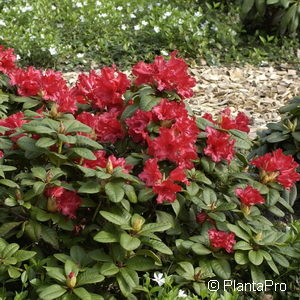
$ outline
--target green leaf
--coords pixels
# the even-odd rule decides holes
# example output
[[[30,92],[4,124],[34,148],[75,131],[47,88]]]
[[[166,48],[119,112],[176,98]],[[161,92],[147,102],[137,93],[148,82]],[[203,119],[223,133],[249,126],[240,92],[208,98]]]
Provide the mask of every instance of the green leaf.
[[[124,197],[124,191],[122,187],[123,185],[123,183],[115,182],[110,182],[105,185],[105,191],[110,201],[115,202],[113,203],[121,202]]]
[[[112,258],[108,255],[105,253],[103,249],[95,249],[97,250],[93,250],[88,253],[88,256],[94,260],[96,261],[107,262],[111,262],[112,260]]]
[[[265,282],[265,277],[261,269],[256,266],[251,265],[250,267],[251,273],[251,275],[253,282],[257,282],[258,284],[258,282],[263,283]]]
[[[193,182],[191,182],[191,184],[186,188],[189,195],[191,196],[195,196],[198,192],[200,188],[197,183]]]
[[[114,263],[110,262],[106,262],[108,263],[104,263],[100,268],[100,273],[105,276],[112,276],[118,273],[119,271],[119,269]]]
[[[141,240],[143,244],[149,246],[158,251],[164,254],[168,255],[172,255],[173,253],[171,249],[162,242],[157,240],[152,239],[144,237],[141,237]]]
[[[128,251],[132,251],[136,249],[140,246],[141,242],[138,238],[130,236],[128,233],[125,232],[120,235],[120,244],[124,249]]]
[[[199,243],[195,243],[194,245],[193,243],[192,250],[193,252],[198,255],[206,255],[211,253],[211,250],[210,250],[201,244]]]
[[[101,282],[104,280],[104,276],[100,274],[95,270],[90,269],[86,271],[82,273],[81,272],[77,278],[77,286],[85,285],[88,284],[92,284],[96,283]]]
[[[235,261],[240,265],[242,265],[247,264],[249,260],[248,259],[247,253],[239,251],[236,251],[234,254]]]
[[[5,223],[0,226],[0,237],[2,237],[6,235],[8,233],[13,229],[22,223],[22,221],[20,222],[13,222]]]
[[[21,277],[21,273],[17,268],[10,266],[7,271],[8,271],[8,273],[10,277],[11,278],[15,279],[19,277],[20,275]]]
[[[172,227],[172,223],[147,223],[149,224],[145,224],[140,232],[140,233],[151,232],[162,232],[167,230],[171,228]]]
[[[88,160],[96,160],[96,157],[92,151],[86,148],[73,147],[75,148],[71,148],[70,151],[74,153],[79,156],[79,157],[84,158]]]
[[[231,270],[230,265],[228,261],[224,259],[216,259],[211,261],[211,265],[214,273],[218,276],[223,279],[229,279],[231,275]]]
[[[139,278],[137,272],[131,269],[125,268],[121,268],[120,271],[120,275],[124,278],[128,285],[132,287],[134,289],[137,285],[138,287],[139,282]]]
[[[27,260],[35,256],[36,254],[36,252],[34,251],[22,250],[18,250],[14,255],[14,256],[18,261],[18,262]]]
[[[242,4],[241,10],[243,15],[247,15],[248,13],[252,8],[254,4],[254,0],[244,0]]]
[[[239,227],[235,225],[231,224],[227,224],[227,227],[230,231],[235,233],[235,235],[248,242],[249,242],[250,238],[248,234]]]
[[[101,145],[97,142],[85,136],[81,135],[77,135],[76,138],[76,144],[84,144],[92,147],[97,150],[102,149],[103,149],[102,145]]]
[[[179,268],[176,269],[176,272],[181,276],[188,280],[193,280],[195,272],[193,265],[189,262],[184,261],[184,262],[178,262]]]
[[[159,104],[161,100],[162,99],[151,95],[145,95],[141,97],[140,102],[140,109],[144,111],[149,111],[155,106]]]
[[[45,288],[44,287],[42,291],[39,295],[41,299],[46,300],[58,299],[61,296],[66,293],[66,290],[64,288],[57,284],[56,284],[49,286]]]
[[[43,137],[39,139],[38,139],[36,143],[35,144],[36,147],[45,148],[47,148],[55,144],[56,142],[56,140],[54,140],[48,137]]]
[[[252,263],[257,266],[262,264],[264,257],[261,251],[259,250],[250,250],[248,253],[248,257],[251,263]]]
[[[73,289],[74,294],[78,296],[80,299],[85,300],[92,300],[92,298],[90,294],[85,288],[81,287],[79,288],[77,288]]]
[[[138,103],[134,103],[134,104],[127,106],[123,112],[120,119],[122,120],[120,121],[125,121],[125,119],[129,118],[138,110],[139,106],[139,104]]]
[[[19,188],[19,185],[15,182],[11,180],[7,179],[0,179],[0,186],[1,184],[3,185],[14,188]]]
[[[102,216],[103,217],[110,222],[117,225],[121,225],[125,224],[129,225],[128,218],[126,218],[123,216],[118,215],[110,212],[104,211],[100,211],[100,213]]]
[[[101,188],[100,183],[96,181],[87,181],[82,184],[78,191],[80,193],[94,194],[99,192]]]
[[[128,296],[132,293],[133,289],[133,287],[132,287],[128,284],[123,276],[119,273],[116,278],[119,285],[121,291],[124,296],[124,297],[128,298]]]
[[[234,245],[233,249],[236,250],[251,250],[254,248],[247,242],[243,241],[239,241]]]
[[[133,186],[128,184],[124,184],[123,187],[123,188],[128,199],[131,203],[137,203],[138,200],[137,197],[135,190]]]
[[[64,273],[64,270],[58,267],[45,267],[48,276],[64,284],[66,281],[66,277]]]
[[[278,253],[272,253],[271,255],[275,262],[279,264],[285,268],[289,268],[290,265],[288,260],[282,255]]]
[[[155,268],[155,264],[154,260],[150,257],[148,257],[138,256],[140,255],[129,258],[130,259],[126,260],[126,266],[131,269],[138,271],[147,271],[152,270]]]
[[[101,243],[109,243],[118,242],[119,240],[115,233],[105,231],[101,231],[94,236],[94,240]]]
[[[43,226],[42,229],[41,238],[47,243],[48,243],[56,249],[60,248],[59,247],[59,243],[58,238],[57,231],[47,226]]]

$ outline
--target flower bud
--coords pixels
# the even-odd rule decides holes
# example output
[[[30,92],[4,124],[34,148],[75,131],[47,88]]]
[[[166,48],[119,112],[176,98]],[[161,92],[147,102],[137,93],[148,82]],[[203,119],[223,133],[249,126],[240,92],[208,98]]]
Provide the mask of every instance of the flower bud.
[[[74,288],[76,285],[77,280],[76,276],[74,272],[70,272],[68,276],[67,275],[66,284],[69,288]]]
[[[55,103],[53,103],[50,111],[50,115],[55,118],[56,117],[58,117],[59,113],[58,115],[57,104]]]
[[[261,232],[259,232],[255,237],[254,239],[257,241],[261,241],[263,237],[263,233]]]
[[[53,212],[53,213],[58,211],[56,202],[55,198],[51,197],[49,197],[48,200],[47,204],[47,208],[48,212]]]
[[[248,216],[251,212],[251,206],[246,205],[242,205],[241,207],[241,211],[245,214],[244,215]]]
[[[275,182],[277,177],[279,174],[279,172],[267,172],[264,170],[260,170],[260,177],[262,181],[262,183],[264,183]]]
[[[112,174],[113,173],[113,169],[114,169],[113,165],[110,159],[108,159],[106,167],[106,170],[108,174]]]
[[[144,221],[144,220],[140,218],[141,219],[135,219],[133,222],[132,227],[135,232],[139,232],[141,229],[143,225]]]

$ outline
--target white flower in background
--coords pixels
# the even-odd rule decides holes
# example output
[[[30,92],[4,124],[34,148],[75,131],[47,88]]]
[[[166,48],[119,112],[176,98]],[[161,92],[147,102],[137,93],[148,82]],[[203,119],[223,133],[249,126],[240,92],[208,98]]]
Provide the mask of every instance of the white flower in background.
[[[162,17],[164,19],[165,19],[170,16],[172,15],[172,13],[168,11],[167,12],[166,11]]]
[[[157,33],[161,32],[160,31],[160,28],[158,26],[154,26],[153,30]]]
[[[33,7],[29,5],[24,6],[26,7],[22,7],[20,8],[21,12],[23,12],[32,11],[33,9]]]
[[[202,15],[202,13],[198,12],[197,12],[193,15],[196,17],[201,17]]]
[[[76,2],[75,6],[79,8],[82,8],[83,6],[83,4],[79,2]]]
[[[168,54],[168,52],[164,50],[161,50],[161,54],[165,56],[169,55]]]
[[[156,4],[158,7],[161,6],[161,3],[156,3]]]
[[[188,296],[185,292],[185,291],[180,289],[178,293],[178,297],[183,298],[189,297]]]
[[[159,286],[162,286],[165,282],[165,278],[163,278],[163,273],[157,272],[154,273],[154,278],[152,280],[156,282]]]
[[[75,56],[77,56],[77,58],[83,58],[84,56],[84,54],[83,53],[79,53]]]
[[[0,20],[0,26],[6,26],[6,23],[2,20]]]
[[[136,16],[132,13],[131,15],[130,13],[130,18],[136,18]]]
[[[148,9],[151,10],[152,10],[153,6],[151,3],[149,6],[148,4]]]
[[[134,30],[137,30],[135,31],[140,30],[140,25],[135,25],[134,28]]]
[[[6,13],[7,12],[10,10],[6,7],[4,7],[2,11]]]
[[[210,28],[214,31],[218,31],[218,27],[214,25]]]
[[[143,23],[141,24],[145,26],[148,25],[148,22],[144,20],[140,23]]]
[[[79,18],[81,22],[84,22],[85,20],[84,16],[80,16]]]
[[[49,51],[51,55],[56,55],[57,53],[57,49],[55,47],[51,47],[50,46]]]
[[[52,5],[51,8],[52,10],[56,10],[56,6]]]
[[[21,56],[20,58],[20,55],[16,55],[16,60],[20,60]]]
[[[45,38],[44,34],[41,34],[40,36],[43,40]]]
[[[107,14],[105,13],[101,13],[103,14],[98,14],[99,17],[103,17],[103,18],[107,17]]]
[[[64,25],[62,24],[57,24],[57,28],[63,28]]]
[[[184,23],[184,21],[180,18],[178,21],[178,22],[180,25]]]
[[[126,30],[127,28],[128,27],[124,24],[122,24],[121,27],[122,30]]]
[[[117,9],[118,11],[122,11],[123,9],[123,7],[122,6],[118,6]]]
[[[103,4],[99,1],[96,1],[95,5],[97,6],[101,6]]]

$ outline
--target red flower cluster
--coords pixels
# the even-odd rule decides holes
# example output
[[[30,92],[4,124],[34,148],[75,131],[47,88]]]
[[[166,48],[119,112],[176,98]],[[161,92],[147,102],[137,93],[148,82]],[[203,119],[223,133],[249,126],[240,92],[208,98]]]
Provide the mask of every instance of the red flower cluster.
[[[10,129],[6,131],[5,130],[5,135],[8,136],[15,133],[17,128],[21,127],[21,126],[29,121],[22,119],[25,117],[23,113],[22,112],[18,112],[6,118],[7,119],[0,120],[0,126],[6,127]],[[12,141],[17,141],[20,137],[24,136],[24,134],[20,134],[11,138]],[[2,135],[0,132],[0,136]]]
[[[4,155],[3,151],[0,151],[0,159],[4,157]]]
[[[234,252],[233,247],[235,245],[236,241],[234,238],[235,238],[235,234],[233,232],[227,233],[224,231],[218,231],[216,228],[208,230],[208,234],[211,246],[215,248],[223,248],[227,251],[226,252],[230,253]]]
[[[232,160],[235,153],[234,148],[235,140],[229,138],[232,137],[228,133],[220,131],[209,126],[207,128],[206,126],[207,138],[207,145],[204,149],[204,151],[205,155],[210,156],[213,161],[215,162],[219,162],[223,159],[228,161]]]
[[[62,187],[51,187],[46,189],[44,193],[45,195],[48,199],[48,210],[52,212],[58,211],[62,213],[64,215],[69,217],[70,218],[76,218],[76,213],[77,209],[81,206],[82,201],[76,193],[76,192],[71,191],[67,190]]]
[[[239,112],[236,118],[231,120],[230,116],[231,112],[229,108],[227,108],[221,112],[221,118],[217,121],[213,121],[213,116],[209,113],[205,113],[202,118],[206,119],[210,121],[215,124],[217,124],[223,129],[227,129],[227,130],[231,129],[235,129],[249,133],[250,129],[248,125],[249,125],[249,119],[243,112]]]
[[[88,136],[99,141],[99,142],[108,143],[108,142],[112,143],[116,142],[117,139],[125,137],[125,131],[122,126],[121,122],[118,119],[119,113],[113,109],[108,112],[102,113],[104,114],[95,115],[91,113],[87,112],[83,112],[75,117],[77,120],[89,126],[93,129],[93,133]],[[83,133],[79,133],[83,135],[88,135]]]
[[[88,168],[95,169],[96,167],[107,168],[112,168],[121,167],[125,170],[123,170],[124,173],[128,173],[133,167],[132,165],[128,165],[126,164],[126,160],[123,158],[116,158],[113,154],[108,157],[106,157],[106,152],[102,150],[97,151],[93,154],[96,156],[96,160],[88,160],[86,159],[82,160],[82,166]]]
[[[260,177],[263,183],[273,182],[277,182],[286,188],[293,187],[294,183],[300,180],[300,174],[295,170],[299,166],[298,164],[291,155],[284,155],[282,149],[278,149],[270,153],[268,153],[251,161],[251,164],[256,166],[260,171]]]
[[[252,206],[256,204],[264,204],[265,202],[264,198],[261,195],[258,190],[249,185],[247,185],[247,187],[243,189],[241,188],[236,188],[235,191],[236,196],[238,196],[241,202],[244,206]]]
[[[41,96],[45,100],[49,100],[55,102],[58,106],[58,110],[61,112],[69,112],[74,113],[77,109],[76,100],[71,91],[68,87],[60,72],[55,72],[52,70],[48,70],[43,73],[39,70],[36,70],[34,67],[30,66],[27,70],[17,69],[13,72],[9,74],[11,79],[10,84],[18,86],[18,92],[20,96],[28,97],[33,96]]]
[[[135,81],[135,85],[148,84],[152,84],[156,86],[159,91],[167,90],[171,91],[175,90],[182,98],[187,98],[192,96],[193,94],[192,88],[195,86],[196,82],[194,78],[187,73],[188,67],[184,60],[176,57],[176,53],[175,51],[170,54],[170,58],[167,62],[163,57],[159,56],[155,58],[154,63],[150,64],[147,64],[143,62],[139,62],[133,67],[132,72],[137,77]]]
[[[159,169],[158,163],[158,159],[148,159],[145,164],[143,172],[139,174],[139,178],[145,182],[146,186],[153,187],[153,192],[158,195],[157,199],[157,203],[162,203],[165,201],[172,203],[176,200],[176,193],[181,191],[182,187],[175,183],[175,181],[184,183],[189,184],[185,174],[183,168],[179,167],[175,168],[174,170],[170,172],[169,176],[166,180]]]
[[[91,103],[93,107],[102,109],[116,107],[123,107],[123,101],[122,96],[130,86],[130,82],[125,73],[117,72],[115,66],[111,67],[113,68],[104,67],[99,75],[93,70],[87,75],[85,74],[80,74],[77,81],[76,86],[73,90],[77,97],[77,101],[81,103]]]
[[[4,49],[4,47],[0,45],[0,72],[5,73],[3,74],[8,74],[15,70],[16,66],[15,67],[16,56],[13,49]]]

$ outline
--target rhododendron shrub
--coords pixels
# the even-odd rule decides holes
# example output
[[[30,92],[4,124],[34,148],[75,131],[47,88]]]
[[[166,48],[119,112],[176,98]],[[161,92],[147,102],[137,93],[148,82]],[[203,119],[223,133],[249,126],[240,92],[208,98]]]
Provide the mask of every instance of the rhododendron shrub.
[[[9,295],[16,291],[31,299],[108,299],[112,296],[118,298],[143,299],[142,280],[143,272],[159,271],[172,273],[178,284],[193,288],[198,295],[205,287],[205,280],[211,277],[218,280],[242,277],[244,281],[270,279],[270,272],[278,273],[289,265],[278,266],[281,256],[294,257],[292,248],[286,241],[288,234],[272,222],[270,215],[282,218],[288,210],[293,211],[284,197],[300,178],[296,170],[298,165],[291,156],[284,155],[281,150],[247,161],[247,155],[252,143],[247,136],[249,130],[247,117],[241,113],[234,117],[226,109],[218,119],[206,114],[203,118],[190,114],[186,98],[191,96],[195,80],[189,75],[186,63],[173,52],[169,58],[157,57],[152,65],[141,62],[134,66],[132,80],[114,67],[79,75],[76,84],[70,87],[59,73],[51,70],[41,71],[31,66],[24,70],[16,66],[13,52],[0,47],[1,85],[2,93],[8,96],[7,116],[0,120],[0,235],[7,242],[0,241],[0,251],[6,254],[19,243],[25,259],[4,259],[5,268],[0,268],[1,278],[4,288]],[[22,261],[30,258],[30,262],[25,266]]]

